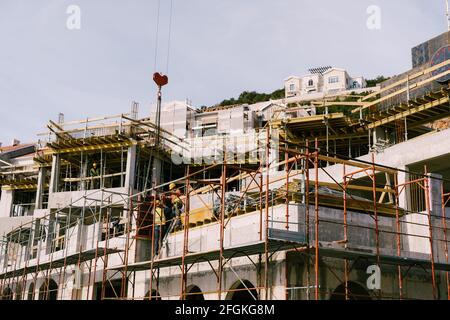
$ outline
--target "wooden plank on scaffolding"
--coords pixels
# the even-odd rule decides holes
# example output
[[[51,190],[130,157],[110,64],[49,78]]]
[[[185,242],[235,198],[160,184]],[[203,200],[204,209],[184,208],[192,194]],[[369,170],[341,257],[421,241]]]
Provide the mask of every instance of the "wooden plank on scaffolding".
[[[342,113],[331,113],[327,115],[325,115],[325,114],[306,117],[299,117],[282,120],[271,121],[271,125],[274,127],[279,127],[285,124],[295,124],[312,123],[317,122],[315,123],[320,123],[326,119],[330,120],[333,119],[344,119],[347,117]]]
[[[346,189],[353,190],[368,191],[372,192],[373,188],[369,186],[364,186],[348,184],[346,188]],[[337,190],[341,190],[342,192],[343,188],[342,185],[334,183],[326,182],[320,182],[319,180],[319,186],[324,186]],[[394,189],[384,187],[386,188],[376,188],[377,193],[378,192],[395,193]],[[310,180],[310,183],[314,183],[314,180]]]
[[[131,141],[125,141],[121,142],[104,144],[93,145],[89,145],[59,149],[53,149],[55,154],[60,154],[78,152],[93,151],[102,149],[104,150],[108,149],[112,149],[131,146],[134,143]]]
[[[358,111],[363,110],[375,105],[381,102],[388,100],[388,99],[398,95],[406,92],[409,90],[411,91],[416,89],[428,83],[436,80],[440,78],[449,74],[450,74],[450,70],[448,70],[444,72],[430,78],[411,85],[402,89],[398,90],[379,99],[369,103],[363,107],[358,108],[351,111],[353,113],[360,112]]]
[[[450,64],[450,60],[446,60],[446,61],[421,71],[420,71],[393,83],[381,89],[377,92],[374,92],[364,97],[362,100],[363,101],[367,100],[374,97],[379,94],[389,90],[407,82],[415,79],[426,74],[446,66]]]
[[[345,164],[349,166],[356,167],[369,170],[372,170],[372,164],[367,163],[367,164],[355,161],[349,160],[339,159],[341,158],[327,156],[323,155],[319,155],[319,160],[334,163]],[[389,168],[379,166],[375,166],[375,170],[377,171],[384,172],[392,174],[396,174],[397,170]]]
[[[441,98],[425,104],[417,106],[396,114],[387,117],[371,123],[366,126],[369,130],[386,124],[394,121],[399,120],[412,115],[426,110],[434,107],[442,105],[449,102],[449,97],[447,96],[442,98]],[[442,116],[443,117],[447,116],[444,113]]]

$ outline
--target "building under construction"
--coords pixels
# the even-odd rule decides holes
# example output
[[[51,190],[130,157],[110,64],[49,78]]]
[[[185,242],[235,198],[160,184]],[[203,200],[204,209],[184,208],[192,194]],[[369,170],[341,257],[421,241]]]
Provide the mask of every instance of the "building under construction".
[[[447,223],[450,216],[450,132],[446,119],[450,117],[448,41],[449,32],[413,50],[414,68],[376,87],[316,95],[305,95],[254,104],[197,109],[185,102],[165,103],[160,112],[139,118],[136,102],[128,113],[66,122],[63,116],[47,124],[46,132],[39,133],[39,143],[24,145],[17,141],[10,146],[0,148],[0,233],[0,294],[2,299],[78,300],[113,299],[141,300],[180,299],[192,300],[215,299],[223,300],[406,299],[450,299]]]

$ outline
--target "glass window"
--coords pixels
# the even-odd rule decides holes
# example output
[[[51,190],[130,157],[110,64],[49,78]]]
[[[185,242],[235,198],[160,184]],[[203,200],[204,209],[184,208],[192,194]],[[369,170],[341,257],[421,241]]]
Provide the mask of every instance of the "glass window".
[[[295,89],[295,84],[290,84],[289,86],[289,90],[292,91],[296,90]]]
[[[330,84],[334,83],[338,83],[339,81],[339,77],[337,76],[332,76],[334,77],[329,77],[328,82]]]
[[[313,86],[314,84],[314,82],[311,78],[308,82],[308,86]]]

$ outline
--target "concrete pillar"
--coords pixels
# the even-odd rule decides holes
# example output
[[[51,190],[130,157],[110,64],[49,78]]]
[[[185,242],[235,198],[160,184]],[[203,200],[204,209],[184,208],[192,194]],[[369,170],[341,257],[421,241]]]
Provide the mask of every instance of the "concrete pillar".
[[[58,191],[59,176],[60,166],[60,158],[58,154],[56,154],[52,156],[52,165],[50,183],[49,189],[49,193],[53,193]]]
[[[36,197],[35,208],[38,209],[42,209],[43,204],[43,195],[45,188],[45,184],[46,168],[42,167],[39,168],[38,179]]]
[[[134,187],[135,178],[136,160],[136,150],[137,148],[135,144],[133,144],[128,148],[127,153],[126,171],[125,180],[125,184],[124,186],[130,193]]]
[[[402,250],[416,252],[426,254],[430,254],[430,248],[428,239],[426,238],[429,234],[428,225],[428,219],[424,213],[411,213],[407,212],[404,216],[400,218],[400,231],[405,234],[401,236]],[[402,185],[409,180],[409,174],[398,170],[398,184],[403,186],[399,186],[399,192],[401,192],[399,196],[399,207],[406,210],[411,209],[409,187]],[[399,167],[400,170],[406,170],[406,167]],[[395,220],[393,220],[393,227],[395,230]]]
[[[13,190],[7,190],[3,189],[1,190],[0,209],[0,218],[6,217],[10,217],[11,213],[13,198]]]
[[[406,167],[403,166],[398,168],[399,170],[397,176],[397,183],[399,184],[403,184],[407,181],[408,175],[406,172],[400,171],[402,170],[406,170]],[[399,196],[399,207],[402,208],[407,209],[407,191],[405,187]],[[399,192],[401,191],[400,189],[403,187],[399,187]]]
[[[386,141],[386,136],[384,128],[378,127],[373,130],[373,146],[377,145],[376,144],[381,142],[380,140]]]
[[[83,155],[82,156],[82,165],[80,169],[80,178],[85,178],[89,176],[88,171],[88,164],[87,157]],[[83,191],[89,189],[87,188],[92,188],[92,181],[88,181],[84,180],[80,182],[80,190]]]
[[[156,186],[160,185],[163,181],[162,172],[162,160],[158,158],[155,158],[153,163],[152,174],[152,186]]]
[[[271,164],[270,173],[276,173],[278,170],[278,166],[273,165],[277,163],[280,161],[279,142],[279,134],[278,130],[275,129],[271,131],[270,144],[269,163]]]
[[[442,218],[442,175],[432,173],[429,175],[430,203],[431,214],[432,216],[431,221],[433,237],[433,244],[434,258],[435,262],[440,262],[445,263],[445,253],[444,234]]]

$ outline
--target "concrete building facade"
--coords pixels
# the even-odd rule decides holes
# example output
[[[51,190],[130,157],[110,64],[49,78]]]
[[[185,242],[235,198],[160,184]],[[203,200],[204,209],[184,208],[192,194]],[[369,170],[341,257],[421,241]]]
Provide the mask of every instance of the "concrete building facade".
[[[289,92],[299,91],[308,94],[254,104],[198,109],[185,102],[177,101],[163,105],[160,125],[153,114],[139,118],[135,107],[128,113],[76,121],[48,121],[48,131],[38,135],[38,143],[0,148],[0,233],[0,295],[2,299],[32,300],[151,299],[224,299],[229,300],[288,299],[449,299],[448,229],[450,190],[450,130],[446,128],[433,129],[430,123],[450,116],[448,108],[450,88],[442,83],[439,91],[428,91],[414,103],[399,107],[395,104],[386,106],[385,94],[395,97],[405,93],[404,88],[385,88],[369,94],[348,88],[364,85],[364,79],[352,78],[342,69],[326,68],[318,70],[303,78],[289,78]],[[349,107],[349,112],[336,111],[334,107]]]

